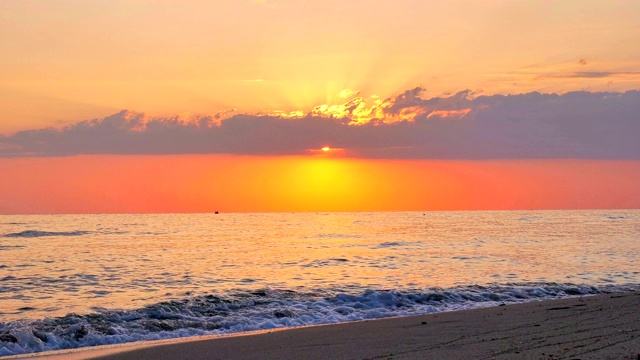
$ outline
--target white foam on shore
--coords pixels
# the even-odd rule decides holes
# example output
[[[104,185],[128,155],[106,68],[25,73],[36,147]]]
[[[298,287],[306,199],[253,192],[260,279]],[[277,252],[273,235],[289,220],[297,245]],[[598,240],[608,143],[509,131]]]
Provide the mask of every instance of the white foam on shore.
[[[369,290],[354,294],[338,292],[332,294],[322,293],[303,293],[285,290],[261,290],[214,295],[191,296],[150,305],[140,309],[128,310],[96,309],[95,313],[83,315],[72,314],[62,317],[0,323],[0,356],[5,356],[102,345],[111,345],[139,341],[150,341],[194,336],[226,334],[373,319],[496,306],[504,304],[638,290],[636,285],[622,286],[617,285],[599,287],[569,284],[508,284],[491,286],[472,286],[447,289],[430,289],[426,291],[390,290]]]

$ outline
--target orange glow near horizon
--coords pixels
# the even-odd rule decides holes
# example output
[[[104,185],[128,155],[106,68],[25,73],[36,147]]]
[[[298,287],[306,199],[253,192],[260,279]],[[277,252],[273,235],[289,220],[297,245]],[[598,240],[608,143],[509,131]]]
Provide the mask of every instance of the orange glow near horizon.
[[[640,175],[640,162],[628,161],[535,160],[501,161],[370,160],[319,156],[262,157],[206,155],[176,155],[172,156],[82,156],[62,158],[28,158],[0,159],[0,170],[4,170],[0,179],[0,214],[41,213],[115,213],[202,212],[400,211],[510,209],[640,208],[640,189],[636,186]]]

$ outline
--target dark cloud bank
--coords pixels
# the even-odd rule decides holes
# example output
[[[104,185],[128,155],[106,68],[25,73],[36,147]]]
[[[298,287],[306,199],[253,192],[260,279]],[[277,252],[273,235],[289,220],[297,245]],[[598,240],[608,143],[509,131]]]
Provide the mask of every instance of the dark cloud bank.
[[[589,159],[640,159],[640,91],[629,91],[624,93],[572,92],[561,95],[534,93],[515,95],[473,96],[468,90],[448,97],[422,99],[422,89],[417,88],[367,108],[362,99],[356,99],[345,105],[346,116],[338,117],[314,113],[294,119],[271,115],[255,115],[241,114],[222,120],[211,117],[202,117],[187,122],[178,118],[146,118],[142,115],[125,111],[104,118],[80,122],[60,129],[51,128],[22,131],[9,136],[0,135],[0,157],[45,156],[65,156],[81,154],[231,154],[276,155],[302,154],[325,145],[344,149],[348,156],[377,158],[458,159],[580,158]],[[349,125],[355,118],[355,113],[366,109],[377,115],[364,125]]]

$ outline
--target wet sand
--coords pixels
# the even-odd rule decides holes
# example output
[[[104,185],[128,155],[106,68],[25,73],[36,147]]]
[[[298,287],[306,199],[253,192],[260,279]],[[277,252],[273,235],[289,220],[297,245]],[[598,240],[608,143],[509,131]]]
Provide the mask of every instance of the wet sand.
[[[169,342],[126,344],[120,346],[61,353],[56,355],[42,354],[37,358],[49,360],[72,359],[130,360],[137,359],[375,359],[633,359],[640,360],[640,292],[636,292],[538,302],[471,310],[309,327],[247,335],[174,340]]]

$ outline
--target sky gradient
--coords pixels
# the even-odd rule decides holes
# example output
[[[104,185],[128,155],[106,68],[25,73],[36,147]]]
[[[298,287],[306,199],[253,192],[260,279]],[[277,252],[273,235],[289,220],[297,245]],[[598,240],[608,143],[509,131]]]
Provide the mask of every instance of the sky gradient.
[[[0,42],[5,50],[0,60],[0,198],[0,213],[254,211],[344,211],[640,207],[640,141],[640,3],[636,1],[461,1],[375,0],[371,1],[295,0],[179,1],[45,1],[0,1]]]

